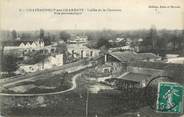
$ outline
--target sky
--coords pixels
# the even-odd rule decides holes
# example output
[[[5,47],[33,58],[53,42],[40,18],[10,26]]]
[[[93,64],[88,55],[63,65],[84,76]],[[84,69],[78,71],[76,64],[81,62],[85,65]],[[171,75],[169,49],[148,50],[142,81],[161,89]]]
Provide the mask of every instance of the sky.
[[[0,0],[0,29],[3,30],[38,30],[41,28],[47,30],[63,30],[67,29],[78,30],[76,29],[85,30],[100,30],[104,29],[121,30],[126,30],[149,29],[153,25],[155,25],[157,29],[184,29],[184,0],[28,0],[30,1],[24,0]],[[67,14],[69,15],[63,14],[54,14],[54,11],[46,12],[34,12],[26,11],[26,9],[37,9],[35,8],[46,9],[67,9],[71,8],[82,9],[85,11],[78,12],[82,14],[75,15]],[[118,11],[107,11],[103,12],[101,11],[97,12],[87,11],[91,9],[105,10],[112,9]],[[174,6],[178,8],[148,8],[153,7],[167,6]],[[62,13],[61,11],[56,13]]]

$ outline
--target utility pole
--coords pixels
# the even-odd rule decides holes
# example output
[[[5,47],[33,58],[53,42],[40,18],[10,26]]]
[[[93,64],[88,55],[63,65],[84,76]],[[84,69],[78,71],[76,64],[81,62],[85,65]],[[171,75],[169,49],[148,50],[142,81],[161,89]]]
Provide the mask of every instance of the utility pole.
[[[1,52],[1,63],[0,61],[1,65],[4,61],[3,59],[4,57],[4,44],[2,42],[2,44],[1,47],[2,45]],[[0,70],[2,70],[1,67]]]
[[[86,105],[86,117],[88,117],[88,107],[89,97],[89,93],[87,88],[87,92]]]

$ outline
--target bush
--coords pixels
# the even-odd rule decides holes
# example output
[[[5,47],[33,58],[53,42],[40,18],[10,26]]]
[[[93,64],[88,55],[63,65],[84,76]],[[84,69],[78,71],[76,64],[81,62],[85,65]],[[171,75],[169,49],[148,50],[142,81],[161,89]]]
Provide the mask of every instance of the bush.
[[[5,54],[2,58],[1,63],[1,72],[8,72],[8,74],[9,74],[17,70],[18,68],[18,63],[17,65],[18,57],[17,59],[16,55],[10,54],[12,55],[8,54],[6,56]]]

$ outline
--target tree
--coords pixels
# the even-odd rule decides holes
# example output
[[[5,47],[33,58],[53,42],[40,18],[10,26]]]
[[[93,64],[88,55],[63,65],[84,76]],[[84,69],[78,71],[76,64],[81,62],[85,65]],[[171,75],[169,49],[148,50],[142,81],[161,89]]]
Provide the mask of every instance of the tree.
[[[65,64],[67,60],[68,62],[69,57],[69,54],[67,50],[67,46],[66,43],[58,43],[56,47],[56,52],[58,53],[62,53],[63,55],[64,62]]]
[[[1,70],[2,72],[6,72],[10,73],[17,70],[18,68],[18,64],[17,63],[18,59],[15,55],[11,54],[11,56],[9,53],[8,55],[4,55],[2,58],[1,65]]]
[[[144,40],[142,44],[143,45],[146,47],[152,47],[150,49],[155,52],[157,53],[158,49],[159,49],[157,43],[158,45],[158,37],[156,27],[155,28],[154,24],[148,32],[147,35]]]
[[[163,37],[159,37],[157,41],[157,50],[158,54],[162,57],[165,57],[166,53],[165,51],[167,43],[167,39]]]
[[[28,33],[22,33],[21,35],[21,39],[24,40],[29,40],[31,37],[32,36]]]
[[[155,50],[157,49],[157,40],[158,42],[157,37],[157,31],[155,26],[153,25],[150,30],[150,37],[152,44],[152,49]]]
[[[110,42],[109,44],[108,40],[113,39],[117,38],[116,37],[116,33],[114,31],[108,30],[102,30],[104,31],[96,32],[91,32],[87,33],[88,39],[89,40],[88,47],[93,48],[98,48],[98,49],[103,46],[106,46],[108,49],[110,46]]]
[[[24,61],[25,64],[35,64],[43,61],[47,56],[47,55],[39,53],[40,52],[32,52],[34,53],[29,53],[29,59]]]
[[[39,34],[40,38],[40,39],[44,39],[44,30],[42,29],[40,29],[40,36]]]
[[[173,46],[173,50],[176,50],[177,40],[176,31],[175,29],[174,34],[172,34],[172,40]]]
[[[67,45],[64,43],[58,43],[56,47],[56,51],[59,53],[63,53],[67,51]]]
[[[17,38],[17,34],[16,30],[14,30],[11,32],[13,40],[15,40]]]
[[[45,37],[44,40],[44,44],[46,45],[50,45],[51,43],[51,36],[49,35]]]
[[[184,56],[184,30],[183,28],[181,35],[181,40],[180,38],[181,42],[181,55]]]
[[[54,35],[50,35],[50,41],[52,42],[56,42],[56,36]]]
[[[177,36],[175,36],[176,38],[177,47],[175,47],[176,50],[176,48],[181,51],[183,48],[182,49],[184,40],[184,34],[183,36],[184,32],[182,30],[180,31],[177,30],[173,33]]]
[[[61,33],[60,31],[59,37],[60,35],[60,40],[61,38],[64,42],[68,42],[66,41],[72,36],[70,34],[64,31],[62,31]]]
[[[111,47],[110,46],[109,42],[108,41],[105,37],[100,37],[102,38],[98,39],[97,44],[97,48],[99,48],[103,46],[105,46],[107,48]]]

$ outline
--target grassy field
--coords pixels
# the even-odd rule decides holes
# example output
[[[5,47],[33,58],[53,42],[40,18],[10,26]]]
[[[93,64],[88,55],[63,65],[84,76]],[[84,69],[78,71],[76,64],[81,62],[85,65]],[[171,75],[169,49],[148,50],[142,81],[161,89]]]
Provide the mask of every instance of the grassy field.
[[[24,94],[31,93],[29,94],[34,93],[32,94],[37,93],[44,93],[55,92],[65,90],[71,87],[72,83],[71,82],[71,77],[74,75],[68,75],[64,76],[63,74],[57,74],[59,75],[43,76],[43,78],[33,79],[35,80],[29,80],[18,83],[15,84],[10,86],[2,91],[2,92],[7,93],[11,93],[9,94],[16,93],[26,93]],[[17,90],[12,90],[15,89]],[[22,92],[21,90],[22,88]]]
[[[87,89],[91,86],[95,84],[96,84],[96,82],[87,80],[82,77],[77,79],[77,81],[78,85],[76,89],[70,92],[64,93],[65,94],[47,96],[43,99],[45,99],[46,107],[41,107],[29,108],[28,106],[24,107],[13,106],[13,104],[9,104],[9,106],[5,105],[11,102],[11,101],[2,98],[6,104],[4,102],[4,110],[2,111],[8,115],[26,116],[24,115],[32,116],[52,116],[73,117],[81,117],[85,116],[86,103],[87,93]],[[117,90],[111,90],[113,89],[109,90],[104,90],[97,93],[90,93],[90,90],[89,93],[89,104],[88,102],[89,117],[93,117],[96,115],[104,117],[109,117],[117,115],[126,112],[131,108],[140,108],[132,104],[134,103],[130,101],[130,100],[123,96],[122,97],[122,92],[121,92]],[[12,103],[16,101],[28,101],[23,97],[13,97],[12,102]],[[33,98],[32,96],[33,100],[32,105],[34,102],[34,96]]]
[[[8,98],[6,97],[0,97],[3,101],[1,112],[3,112],[6,117],[8,116],[15,117],[85,117],[86,112],[86,108],[87,90],[89,90],[88,103],[88,117],[95,117],[96,115],[99,117],[137,117],[137,114],[141,114],[141,117],[157,117],[157,115],[160,117],[164,117],[168,115],[164,114],[158,114],[154,112],[155,111],[149,108],[150,107],[145,108],[146,105],[139,101],[136,96],[128,96],[128,95],[131,91],[126,93],[118,90],[112,89],[110,89],[102,90],[97,93],[91,93],[89,87],[90,87],[97,84],[98,83],[93,80],[89,80],[89,78],[86,78],[85,75],[81,75],[77,80],[77,88],[72,91],[66,93],[55,95],[45,96],[44,99],[44,103],[47,105],[43,107],[41,106],[33,106],[34,104],[36,105],[35,100],[36,102],[36,97],[32,97],[27,98],[23,97],[12,97],[12,100],[8,100]],[[10,104],[16,101],[19,103],[19,101],[23,101],[28,102],[28,98],[32,99],[32,103],[31,101],[32,107],[30,107],[25,104],[26,106],[21,107],[16,105],[17,104]]]

